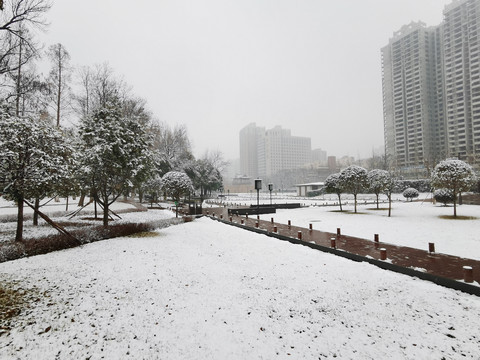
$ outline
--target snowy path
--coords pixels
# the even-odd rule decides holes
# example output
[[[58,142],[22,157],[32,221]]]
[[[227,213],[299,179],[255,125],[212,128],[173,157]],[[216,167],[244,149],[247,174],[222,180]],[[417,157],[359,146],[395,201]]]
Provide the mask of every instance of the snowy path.
[[[94,243],[83,247],[0,264],[0,275],[3,280],[18,280],[23,288],[35,288],[46,295],[20,318],[10,335],[0,337],[0,352],[2,358],[43,359],[61,358],[122,359],[228,359],[319,358],[378,359],[477,358],[480,345],[480,298],[437,286],[433,284],[382,270],[366,264],[358,263],[221,224],[205,218],[189,223],[160,230],[158,237],[142,238],[121,238]]]

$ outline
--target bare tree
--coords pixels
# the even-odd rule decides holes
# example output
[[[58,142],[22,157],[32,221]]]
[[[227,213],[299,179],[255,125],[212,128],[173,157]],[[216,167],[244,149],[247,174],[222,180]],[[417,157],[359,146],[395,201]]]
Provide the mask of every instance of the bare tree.
[[[37,47],[30,32],[28,30],[33,28],[44,29],[47,25],[44,15],[51,7],[49,0],[5,0],[3,4],[3,8],[0,14],[0,74],[15,72],[20,67],[28,62],[28,57],[23,56],[20,61],[13,60],[18,58],[18,53],[23,51],[26,48],[30,49],[30,53],[36,53]]]
[[[60,127],[61,114],[65,111],[69,104],[70,92],[69,82],[71,77],[70,55],[63,45],[58,43],[50,46],[47,52],[47,55],[51,62],[52,68],[49,75],[50,101],[53,106],[55,112],[56,126]]]

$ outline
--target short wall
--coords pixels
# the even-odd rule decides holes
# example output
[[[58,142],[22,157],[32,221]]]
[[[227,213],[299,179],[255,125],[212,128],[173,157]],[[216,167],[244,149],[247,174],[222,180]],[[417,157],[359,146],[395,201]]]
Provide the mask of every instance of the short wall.
[[[292,243],[301,245],[332,254],[358,262],[366,262],[381,268],[424,280],[430,281],[438,285],[457,290],[473,295],[480,296],[480,287],[463,282],[423,272],[389,263],[384,261],[362,256],[344,251],[304,241],[294,238],[278,234],[257,228],[250,227],[232,222],[227,221],[216,218],[212,218],[212,219],[231,226],[235,226],[243,229]]]

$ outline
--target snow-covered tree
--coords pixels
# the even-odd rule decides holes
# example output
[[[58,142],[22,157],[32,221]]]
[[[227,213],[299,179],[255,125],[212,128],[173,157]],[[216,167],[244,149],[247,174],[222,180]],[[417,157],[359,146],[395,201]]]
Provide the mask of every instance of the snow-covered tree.
[[[164,174],[170,171],[185,171],[194,159],[191,149],[190,141],[188,137],[186,126],[177,126],[172,129],[166,124],[157,122],[151,124],[149,131],[153,138],[153,150],[156,156],[159,173]]]
[[[417,189],[413,188],[408,188],[403,191],[403,195],[407,200],[413,201],[413,198],[417,198],[419,195],[419,193]]]
[[[457,203],[457,198],[461,193],[469,190],[474,184],[476,180],[476,176],[471,166],[463,161],[455,159],[446,159],[448,160],[441,161],[435,168],[432,174],[432,186],[435,188],[444,188],[450,190],[454,198],[453,200],[454,208],[454,217],[458,216],[457,215],[456,207]]]
[[[158,198],[160,197],[162,190],[163,185],[161,177],[157,175],[157,176],[154,177],[142,183],[142,193],[143,193],[148,196],[149,199],[152,207],[154,202],[158,202]]]
[[[354,212],[357,213],[357,195],[362,192],[368,187],[367,178],[367,171],[365,168],[355,165],[351,165],[340,172],[340,178],[345,191],[352,194],[354,197]]]
[[[39,197],[55,193],[56,187],[69,178],[71,169],[70,156],[73,151],[60,132],[50,125],[43,122],[21,117],[11,116],[0,109],[0,190],[6,197],[15,201],[18,205],[16,240],[21,242],[23,235],[23,208],[25,200]]]
[[[223,179],[221,173],[225,163],[222,159],[221,154],[217,152],[210,155],[207,152],[204,157],[200,159],[191,162],[189,166],[184,170],[192,180],[194,188],[200,190],[200,195],[202,203],[205,196],[213,191],[220,190],[223,186]]]
[[[167,195],[168,195],[175,201],[176,209],[176,215],[178,218],[178,207],[181,197],[193,191],[193,185],[191,180],[186,173],[174,171],[172,171],[165,174],[162,178],[163,188]]]
[[[336,173],[329,175],[324,182],[325,190],[328,193],[332,193],[337,194],[339,202],[340,210],[341,211],[343,211],[342,207],[341,198],[341,194],[342,194],[344,190],[342,184],[341,178],[340,177],[340,173]]]
[[[384,192],[386,187],[388,186],[391,181],[391,176],[389,172],[385,170],[378,169],[374,169],[369,171],[367,175],[367,180],[369,188],[376,196],[376,206],[379,210],[379,194]]]
[[[144,128],[133,118],[121,116],[121,107],[119,102],[110,102],[104,107],[99,108],[91,115],[82,120],[79,131],[80,137],[80,162],[79,173],[84,182],[89,188],[96,201],[103,207],[103,226],[108,226],[109,206],[121,195],[131,188],[134,181],[147,178],[151,171],[151,164],[152,158],[147,137]]]
[[[436,189],[433,194],[434,199],[438,202],[440,202],[444,204],[444,206],[447,206],[447,203],[453,203],[454,199],[454,197],[452,191],[448,189],[440,188],[442,189]]]

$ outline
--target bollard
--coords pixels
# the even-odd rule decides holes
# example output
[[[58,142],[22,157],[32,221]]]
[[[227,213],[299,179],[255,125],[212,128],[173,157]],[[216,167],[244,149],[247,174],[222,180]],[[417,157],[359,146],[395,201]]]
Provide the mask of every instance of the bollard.
[[[298,239],[301,240],[302,240],[302,232],[300,231],[298,231],[297,236]]]
[[[255,227],[258,228],[259,227],[259,223],[257,220],[255,223]]]
[[[246,215],[246,219],[248,220],[248,213],[244,214]]]
[[[260,215],[257,215],[257,220],[260,220]]]
[[[464,281],[467,283],[473,283],[473,268],[470,266],[463,266],[464,277]]]
[[[341,229],[339,228],[337,228],[337,237],[340,237],[341,235]]]
[[[229,218],[231,223],[233,220],[232,216],[229,216],[231,217]]]
[[[241,222],[242,226],[244,223],[244,219],[242,217]]]
[[[277,226],[274,226],[273,231],[274,233],[278,233],[278,231]]]
[[[336,247],[336,238],[334,237],[333,236],[330,240],[330,246],[335,249]]]
[[[288,220],[288,227],[290,230],[291,226],[291,220]]]
[[[223,219],[223,214],[221,214],[220,217],[220,219]]]
[[[274,222],[274,218],[272,216],[271,221],[272,225]]]
[[[313,226],[310,222],[309,227],[309,231],[312,231],[313,230]]]
[[[374,242],[378,243],[379,241],[379,235],[378,234],[374,234]]]
[[[380,251],[380,259],[382,260],[386,260],[387,258],[387,250],[385,248],[381,248]]]
[[[206,213],[208,217],[209,215],[209,211],[207,209]]]
[[[429,251],[430,255],[431,253],[435,253],[435,244],[433,243],[429,243]]]

